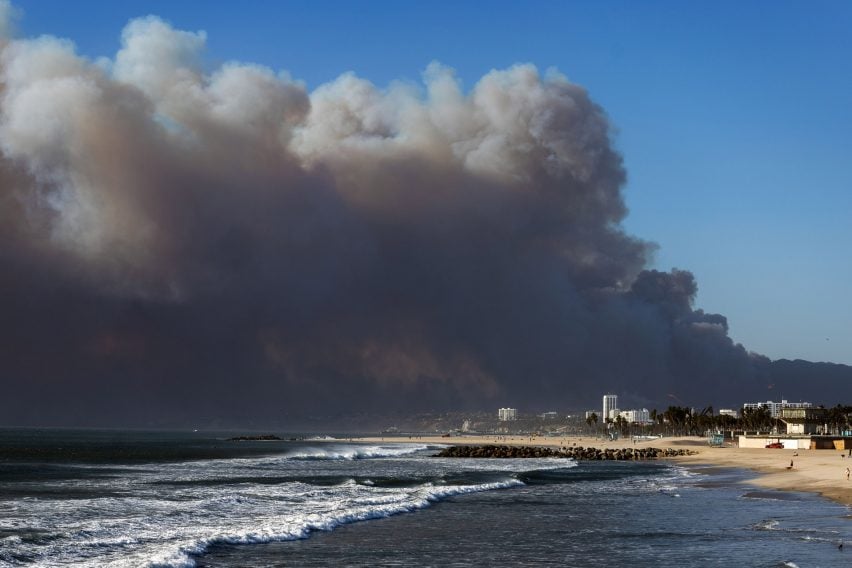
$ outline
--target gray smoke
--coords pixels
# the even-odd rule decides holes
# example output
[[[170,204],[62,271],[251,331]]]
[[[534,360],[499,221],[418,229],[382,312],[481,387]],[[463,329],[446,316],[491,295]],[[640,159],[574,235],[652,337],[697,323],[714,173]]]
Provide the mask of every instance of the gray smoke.
[[[605,114],[584,89],[555,74],[541,75],[531,64],[491,71],[465,94],[450,69],[433,63],[424,72],[422,89],[400,84],[383,90],[350,73],[309,93],[300,82],[262,66],[231,62],[211,71],[203,63],[205,34],[180,31],[153,16],[132,21],[123,31],[121,48],[112,60],[90,61],[76,54],[72,43],[54,38],[10,39],[11,8],[0,1],[0,212],[0,388],[0,413],[5,423],[120,424],[192,423],[198,420],[272,420],[313,413],[461,408],[580,406],[596,401],[604,389],[616,389],[639,402],[663,404],[669,396],[704,405],[725,387],[765,389],[765,360],[730,341],[725,317],[692,309],[697,286],[689,271],[645,271],[655,246],[623,232],[625,173]]]

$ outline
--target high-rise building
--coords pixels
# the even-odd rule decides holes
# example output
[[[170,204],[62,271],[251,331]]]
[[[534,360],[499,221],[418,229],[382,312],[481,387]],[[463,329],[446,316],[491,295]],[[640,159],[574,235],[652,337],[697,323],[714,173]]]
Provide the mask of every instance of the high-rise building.
[[[513,408],[499,408],[498,411],[498,420],[503,421],[512,421],[517,419],[517,409]]]
[[[601,420],[602,422],[611,417],[612,412],[618,408],[617,401],[617,395],[611,394],[604,394],[603,399],[602,411]]]

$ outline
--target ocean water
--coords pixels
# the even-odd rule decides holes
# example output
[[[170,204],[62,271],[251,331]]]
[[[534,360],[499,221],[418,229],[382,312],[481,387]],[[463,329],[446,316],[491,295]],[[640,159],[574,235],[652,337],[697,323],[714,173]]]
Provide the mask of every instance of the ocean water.
[[[562,459],[472,460],[431,458],[437,448],[417,443],[367,445],[334,441],[232,442],[208,433],[0,430],[0,566],[164,567],[341,566],[852,566],[852,525],[850,509],[806,493],[771,492],[748,485],[746,472],[731,470],[688,470],[668,462],[577,462]],[[850,550],[838,548],[845,540]]]

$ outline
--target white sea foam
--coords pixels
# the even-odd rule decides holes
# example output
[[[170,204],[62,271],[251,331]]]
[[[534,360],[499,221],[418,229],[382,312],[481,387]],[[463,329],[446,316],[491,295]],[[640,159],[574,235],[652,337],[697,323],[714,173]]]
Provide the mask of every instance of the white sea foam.
[[[343,524],[414,511],[451,496],[523,485],[520,481],[509,476],[489,482],[454,485],[442,483],[440,463],[416,457],[399,462],[376,460],[386,475],[398,471],[410,478],[427,469],[425,480],[403,487],[385,487],[356,482],[354,478],[335,485],[318,485],[301,481],[262,483],[264,475],[294,473],[309,476],[317,469],[289,456],[275,461],[265,458],[169,464],[126,470],[122,479],[89,479],[88,485],[105,489],[103,496],[120,484],[129,494],[67,500],[28,499],[18,501],[15,505],[0,503],[0,529],[24,529],[49,536],[37,546],[17,536],[4,538],[0,549],[0,565],[13,562],[15,557],[30,557],[33,566],[73,565],[83,567],[194,567],[193,558],[214,543],[258,543],[306,538],[313,531],[329,531]],[[355,449],[346,447],[328,450],[348,457],[324,457],[331,473],[341,470],[355,457],[408,455],[427,446],[362,447]],[[259,480],[220,485],[206,484],[205,480],[233,477],[242,479],[247,477]],[[192,484],[172,483],[190,480]],[[61,485],[76,483],[64,480]]]
[[[323,444],[306,447],[289,453],[262,457],[199,460],[170,463],[168,474],[163,480],[184,482],[207,478],[228,477],[236,468],[256,476],[269,475],[279,475],[288,468],[288,463],[298,461],[353,461],[360,460],[407,457],[435,447],[430,445],[414,444],[374,445],[347,444]],[[127,471],[136,470],[143,474],[150,466],[141,466],[136,468],[126,467]],[[112,487],[116,487],[122,483],[127,483],[129,479],[116,479]]]
[[[434,458],[431,462],[445,465],[459,471],[490,471],[511,472],[540,471],[575,468],[579,465],[574,459],[564,458],[483,458],[469,459],[447,458]]]
[[[429,449],[428,445],[410,444],[396,444],[392,445],[358,445],[315,447],[287,454],[286,458],[292,459],[341,460],[370,459],[404,456]]]
[[[751,528],[755,530],[767,531],[770,530],[778,530],[780,522],[774,519],[767,519],[753,525]]]

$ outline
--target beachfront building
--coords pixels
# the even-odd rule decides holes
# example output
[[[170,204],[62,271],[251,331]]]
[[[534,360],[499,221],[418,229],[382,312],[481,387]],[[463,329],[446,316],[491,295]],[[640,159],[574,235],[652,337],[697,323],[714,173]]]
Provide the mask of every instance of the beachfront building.
[[[604,421],[608,419],[613,420],[618,416],[617,395],[611,394],[606,394],[603,396],[601,417]]]
[[[539,415],[539,419],[540,418],[544,420],[557,420],[558,418],[558,413],[554,411],[549,411],[543,413]]]
[[[738,411],[737,411],[733,409],[720,409],[719,411],[719,415],[722,416],[729,416],[735,418],[739,417],[738,416]]]
[[[648,409],[644,408],[640,409],[620,411],[619,414],[626,422],[633,424],[646,424],[651,422]]]
[[[742,404],[744,409],[757,410],[763,407],[767,408],[773,418],[780,418],[781,411],[786,408],[795,409],[805,409],[813,407],[812,403],[806,402],[800,402],[792,403],[784,399],[779,402],[767,401],[765,402],[749,403]]]
[[[787,435],[805,435],[822,433],[823,426],[826,419],[827,411],[823,408],[814,408],[810,406],[806,407],[801,407],[781,408],[779,417],[786,426],[786,431]]]
[[[498,421],[512,421],[517,420],[517,408],[499,408],[498,411]]]

